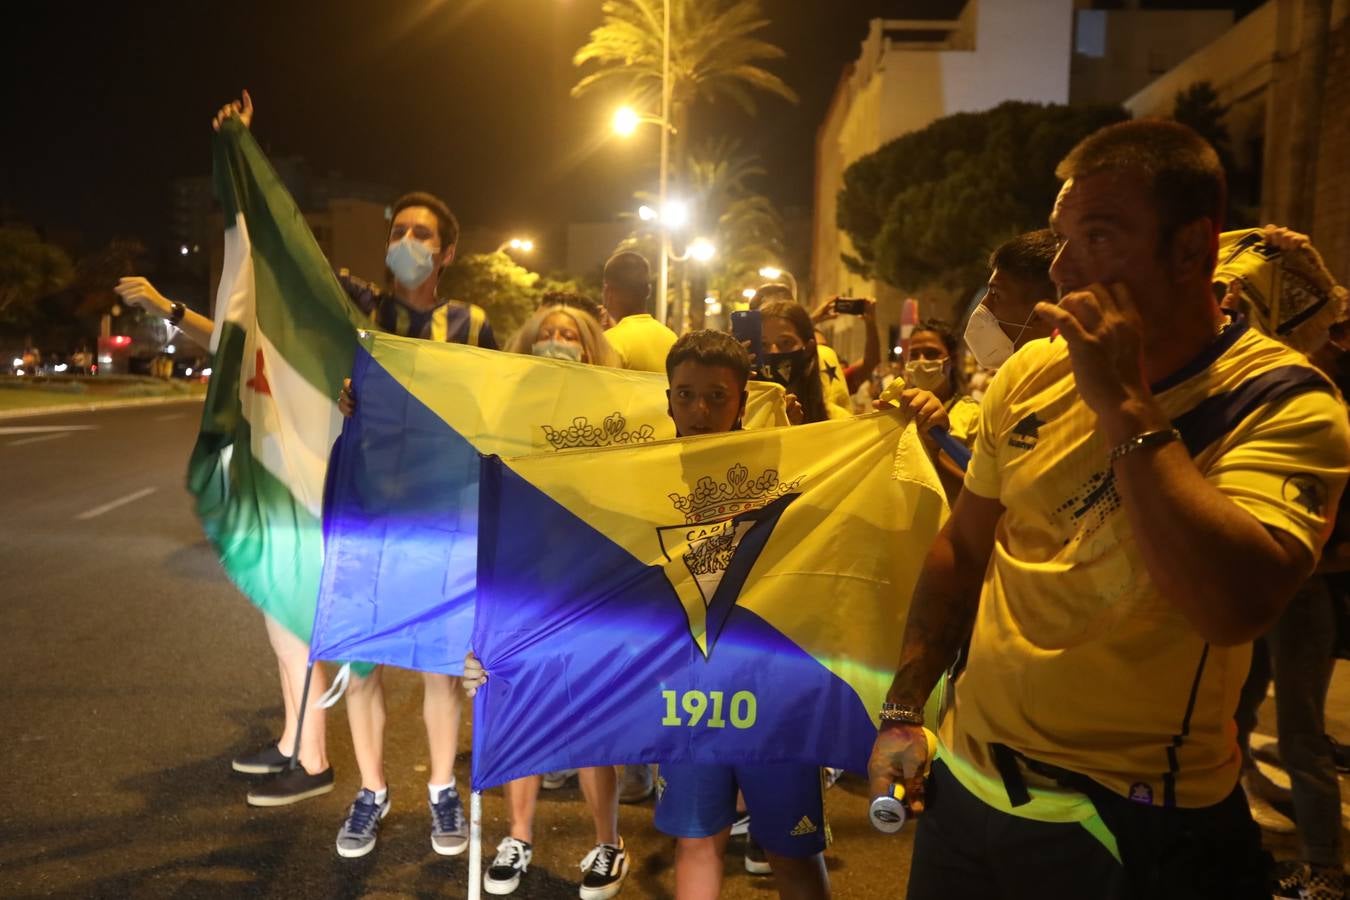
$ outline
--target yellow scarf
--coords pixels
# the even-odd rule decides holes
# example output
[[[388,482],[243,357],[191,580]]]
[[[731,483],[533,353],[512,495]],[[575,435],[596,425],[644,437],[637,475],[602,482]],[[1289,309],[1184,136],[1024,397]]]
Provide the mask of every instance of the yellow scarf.
[[[1227,293],[1223,305],[1242,311],[1257,329],[1291,347],[1306,353],[1318,349],[1328,338],[1330,326],[1341,319],[1345,311],[1347,291],[1337,283],[1312,245],[1286,252],[1266,240],[1261,228],[1221,233],[1218,260],[1212,281]]]

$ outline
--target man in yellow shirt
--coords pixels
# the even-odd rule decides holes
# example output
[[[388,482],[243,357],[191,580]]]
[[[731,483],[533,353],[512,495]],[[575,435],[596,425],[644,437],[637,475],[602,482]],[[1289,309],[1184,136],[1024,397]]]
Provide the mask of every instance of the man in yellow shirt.
[[[603,276],[603,305],[615,324],[604,335],[619,355],[623,368],[643,371],[664,372],[666,358],[676,339],[676,334],[645,311],[650,291],[650,268],[645,258],[635,252],[623,251],[612,256],[605,265]]]
[[[1030,342],[1000,369],[988,393],[965,487],[928,558],[913,599],[899,662],[869,769],[876,793],[903,780],[919,819],[909,886],[909,898],[1022,897],[1031,884],[1039,897],[1268,897],[1266,858],[1240,789],[1233,713],[1254,638],[1268,628],[1316,563],[1350,467],[1350,426],[1335,390],[1303,357],[1220,312],[1210,286],[1225,198],[1224,173],[1211,146],[1173,121],[1133,121],[1106,127],[1083,140],[1056,170],[1064,182],[1050,222],[1061,245],[1051,272],[1062,300],[1036,307],[1064,338]],[[972,625],[969,661],[956,682],[956,702],[941,724],[939,755],[925,797],[922,705]]]

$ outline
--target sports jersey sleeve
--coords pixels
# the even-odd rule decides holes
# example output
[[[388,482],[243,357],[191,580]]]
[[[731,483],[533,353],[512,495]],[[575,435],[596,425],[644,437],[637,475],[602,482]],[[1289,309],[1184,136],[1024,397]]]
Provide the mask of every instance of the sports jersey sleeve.
[[[340,269],[337,273],[338,280],[354,305],[365,315],[370,315],[377,301],[377,291],[370,283],[354,277],[345,269]]]
[[[497,350],[500,349],[489,321],[485,319],[479,333],[478,346],[485,349]]]
[[[1290,534],[1317,556],[1328,538],[1350,467],[1350,424],[1343,402],[1327,391],[1310,391],[1286,400],[1265,416],[1259,416],[1207,469],[1205,477],[1232,501],[1267,526]]]

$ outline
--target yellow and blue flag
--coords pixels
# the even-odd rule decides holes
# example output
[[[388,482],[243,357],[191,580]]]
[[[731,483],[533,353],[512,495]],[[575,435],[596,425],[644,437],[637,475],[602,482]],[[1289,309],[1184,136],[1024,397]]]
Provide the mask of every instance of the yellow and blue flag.
[[[665,374],[599,367],[368,331],[361,333],[352,372],[356,409],[333,450],[325,487],[323,571],[311,642],[311,659],[356,660],[448,674],[460,674],[472,623],[477,557],[480,454],[517,455],[580,448],[650,445],[674,436],[667,410]],[[783,390],[774,384],[754,383],[747,407],[747,426],[768,427],[786,423]]]
[[[918,437],[892,412],[798,427],[752,430],[658,443],[484,460],[480,491],[478,596],[472,647],[490,674],[474,710],[473,777],[475,790],[542,771],[614,763],[669,762],[734,764],[800,761],[863,770],[876,732],[876,717],[898,660],[902,629],[922,561],[947,511],[944,494]]]

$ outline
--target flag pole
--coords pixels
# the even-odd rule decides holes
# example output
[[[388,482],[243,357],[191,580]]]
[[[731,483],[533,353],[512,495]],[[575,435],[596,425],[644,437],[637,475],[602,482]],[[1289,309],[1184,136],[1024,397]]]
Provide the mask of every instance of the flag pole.
[[[290,761],[289,768],[293,770],[297,767],[308,696],[311,684],[313,668],[315,664],[312,660],[308,663],[298,710],[297,728]]]
[[[470,802],[469,857],[468,900],[481,900],[482,866],[481,792],[475,789],[471,793]]]

